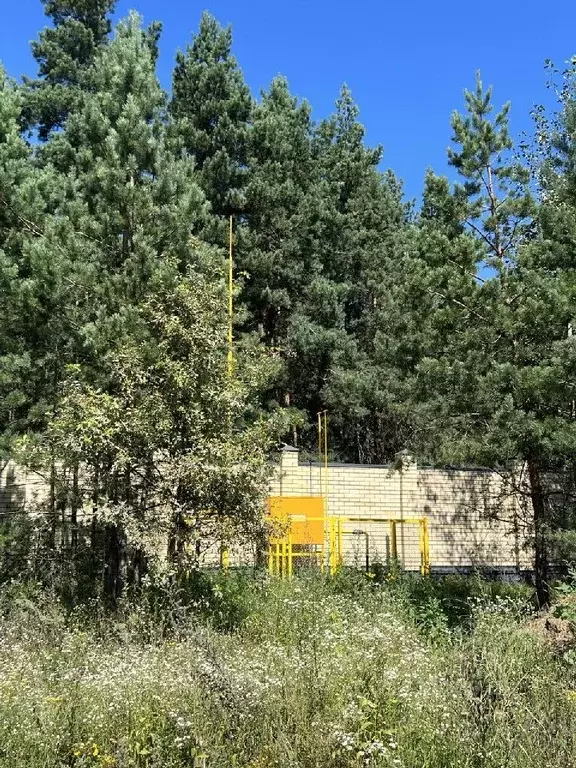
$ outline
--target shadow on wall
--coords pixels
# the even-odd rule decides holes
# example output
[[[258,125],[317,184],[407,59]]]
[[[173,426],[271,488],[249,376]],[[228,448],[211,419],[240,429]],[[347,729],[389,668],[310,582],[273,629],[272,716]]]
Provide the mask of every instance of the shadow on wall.
[[[31,539],[31,522],[26,510],[26,485],[18,481],[16,467],[10,462],[3,462],[0,466],[0,580],[10,579],[17,574],[22,562],[29,550]]]
[[[10,462],[6,461],[0,465],[0,523],[15,515],[22,514],[25,510],[26,494],[26,485],[17,481],[16,470],[15,466]]]
[[[441,568],[514,569],[518,572],[532,569],[528,526],[515,490],[512,476],[507,477],[494,471],[477,469],[470,470],[456,469],[420,469],[418,482],[423,506],[423,513],[429,517],[431,556],[433,565]]]

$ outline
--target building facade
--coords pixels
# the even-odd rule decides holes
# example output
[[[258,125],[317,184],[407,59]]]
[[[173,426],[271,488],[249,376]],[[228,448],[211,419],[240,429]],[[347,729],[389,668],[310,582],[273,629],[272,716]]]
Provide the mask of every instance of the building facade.
[[[429,557],[432,572],[439,573],[477,569],[510,574],[526,572],[532,570],[532,552],[530,544],[531,517],[523,496],[515,491],[511,479],[489,470],[474,468],[432,468],[421,466],[407,453],[399,454],[395,463],[389,466],[357,465],[329,463],[327,469],[319,462],[301,461],[297,449],[286,445],[281,452],[270,485],[270,497],[324,497],[327,518],[340,518],[343,522],[343,559],[346,564],[363,566],[367,553],[371,563],[389,561],[395,548],[398,559],[407,570],[418,570],[421,563],[421,543],[418,525],[411,521],[426,517],[429,540]],[[18,511],[37,510],[49,495],[47,478],[7,462],[0,467],[0,520]],[[231,564],[249,563],[253,556],[251,547],[237,546],[230,542]],[[219,559],[219,542],[213,542],[204,549],[203,559],[206,564],[216,564]],[[382,520],[396,520],[394,542],[390,523]]]
[[[500,572],[519,573],[531,570],[530,521],[521,496],[515,491],[511,480],[493,471],[477,468],[436,468],[420,467],[415,459],[406,453],[399,454],[395,463],[389,466],[357,465],[329,463],[327,469],[318,462],[300,462],[297,449],[285,445],[271,485],[271,496],[325,496],[327,516],[345,519],[344,558],[345,562],[363,564],[367,545],[371,561],[386,561],[391,556],[392,540],[389,522],[369,522],[367,518],[393,519],[397,521],[396,532],[398,558],[407,570],[417,570],[420,565],[420,547],[418,526],[404,521],[425,517],[427,521],[431,569],[437,573],[476,569]]]

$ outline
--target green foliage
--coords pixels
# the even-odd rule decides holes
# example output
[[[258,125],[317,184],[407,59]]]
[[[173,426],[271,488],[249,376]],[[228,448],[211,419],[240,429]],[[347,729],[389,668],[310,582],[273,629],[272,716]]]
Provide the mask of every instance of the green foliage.
[[[200,174],[200,183],[217,216],[226,216],[242,212],[245,207],[244,189],[246,170],[248,126],[252,108],[252,98],[234,57],[231,53],[232,33],[230,28],[222,28],[213,16],[205,12],[201,18],[199,30],[185,52],[178,52],[173,77],[173,88],[170,110],[176,122],[175,128],[182,148],[193,157]]]
[[[307,281],[288,328],[287,388],[294,404],[308,412],[312,430],[302,438],[309,449],[314,450],[314,427],[316,413],[326,407],[331,411],[331,444],[338,457],[372,463],[387,460],[404,445],[394,432],[401,420],[393,410],[385,367],[380,365],[379,348],[391,340],[387,332],[394,308],[388,299],[396,256],[403,246],[407,218],[400,184],[391,172],[382,175],[377,169],[382,149],[365,147],[364,129],[358,120],[358,109],[348,88],[344,86],[336,103],[336,112],[315,129],[312,145],[315,182],[306,201],[305,246],[299,252],[312,254],[303,265]]]
[[[18,87],[0,73],[0,308],[5,321],[0,332],[0,423],[2,452],[44,469],[51,488],[35,540],[44,542],[43,573],[52,569],[56,553],[65,551],[90,595],[145,575],[152,538],[168,535],[170,565],[182,570],[195,535],[224,536],[243,528],[261,538],[258,521],[265,484],[266,452],[275,433],[315,453],[317,412],[329,410],[330,445],[334,458],[372,463],[387,463],[405,446],[438,462],[472,461],[503,471],[521,494],[533,536],[539,600],[547,604],[550,560],[568,558],[574,524],[575,374],[573,331],[575,292],[574,70],[569,64],[561,89],[558,114],[548,120],[539,112],[535,176],[518,161],[508,127],[509,105],[494,113],[491,93],[477,77],[475,90],[465,92],[465,113],[452,115],[453,143],[447,160],[462,178],[456,186],[431,171],[426,176],[421,211],[404,202],[401,183],[391,171],[381,171],[382,148],[368,146],[351,91],[343,86],[333,116],[315,123],[310,105],[293,97],[285,79],[277,77],[255,103],[232,52],[232,32],[206,13],[186,50],[177,55],[170,97],[161,90],[156,73],[160,25],[145,29],[133,14],[110,34],[114,0],[43,0],[51,25],[32,44],[40,75]],[[226,376],[225,246],[229,214],[234,215],[236,377]],[[440,608],[430,596],[430,622]],[[34,139],[29,145],[20,134],[23,126]]]
[[[63,466],[85,466],[75,491],[80,508],[97,508],[104,522],[118,524],[130,545],[152,554],[164,537],[169,538],[172,556],[178,559],[194,536],[216,537],[224,524],[231,535],[240,536],[260,524],[269,471],[266,449],[270,438],[270,422],[246,419],[263,369],[258,360],[243,359],[237,378],[230,382],[225,363],[225,318],[217,274],[204,277],[197,273],[160,284],[139,311],[142,332],[135,341],[125,340],[124,347],[101,360],[101,372],[107,383],[107,392],[87,382],[79,366],[71,367],[58,406],[43,440],[34,445],[25,442],[18,449],[43,466],[53,455],[64,462]]]
[[[400,564],[392,563],[390,567],[373,566],[369,575],[354,569],[343,569],[328,585],[331,592],[361,599],[370,585],[375,592],[383,591],[396,601],[396,607],[415,624],[425,637],[433,642],[450,640],[454,631],[468,633],[474,629],[476,615],[483,611],[503,611],[519,617],[530,615],[533,609],[533,589],[526,584],[496,580],[483,574],[423,577],[403,570]]]
[[[240,570],[229,574],[213,573],[197,570],[183,582],[182,587],[184,604],[188,606],[202,618],[208,625],[221,632],[231,632],[242,631],[249,622],[257,607],[260,598],[257,584],[251,575]]]
[[[510,104],[506,104],[492,119],[492,88],[484,89],[478,72],[474,92],[464,91],[468,116],[464,117],[456,111],[452,116],[453,140],[461,149],[448,149],[448,163],[456,168],[465,181],[463,186],[455,188],[455,199],[467,200],[466,223],[480,238],[486,250],[488,264],[503,270],[513,259],[518,245],[525,241],[531,230],[531,221],[536,211],[535,202],[527,190],[530,174],[527,168],[510,156],[513,146],[508,127]]]
[[[572,626],[573,630],[576,630],[576,571],[572,569],[568,572],[568,578],[554,585],[554,594],[558,601],[554,609],[554,615],[560,618],[567,620]]]
[[[125,334],[135,332],[134,306],[143,299],[147,282],[163,271],[165,262],[176,259],[186,262],[190,230],[203,214],[204,201],[198,186],[192,183],[192,163],[176,163],[166,150],[160,116],[163,97],[155,77],[153,58],[136,17],[119,27],[116,39],[104,49],[90,73],[93,89],[80,111],[69,116],[65,130],[54,135],[40,151],[46,170],[31,174],[51,214],[40,216],[39,206],[29,208],[22,246],[10,255],[20,290],[16,307],[23,316],[13,335],[23,350],[19,373],[23,390],[20,398],[17,429],[42,430],[54,407],[67,365],[82,361],[83,370],[98,382],[99,358],[121,343]]]
[[[174,153],[172,131],[166,120],[166,101],[155,75],[155,51],[135,14],[119,24],[113,39],[99,50],[87,75],[90,86],[60,132],[54,132],[38,151],[41,166],[59,180],[41,227],[28,233],[25,268],[30,276],[26,293],[32,322],[43,329],[38,338],[20,337],[33,371],[21,409],[28,429],[14,449],[23,464],[45,470],[53,488],[41,512],[52,521],[47,548],[69,550],[65,561],[82,570],[75,577],[85,581],[83,552],[89,553],[92,581],[116,600],[127,582],[141,580],[151,559],[167,549],[171,566],[182,569],[188,544],[200,531],[207,538],[259,526],[268,467],[266,456],[274,420],[258,418],[255,395],[272,369],[263,355],[246,344],[237,350],[237,376],[232,380],[227,373],[224,264],[220,253],[193,236],[206,222],[207,207],[191,157]],[[69,514],[60,514],[59,497]]]
[[[210,586],[204,577],[193,589],[211,605],[216,621],[221,604],[242,606],[243,617],[237,632],[219,632],[211,622],[198,624],[198,608],[191,604],[181,632],[165,637],[144,632],[144,615],[135,603],[132,611],[106,618],[75,611],[67,617],[49,595],[12,586],[0,594],[2,643],[0,647],[0,766],[25,767],[69,765],[126,768],[130,766],[240,766],[244,768],[277,764],[293,768],[411,765],[532,768],[542,765],[563,768],[574,758],[574,680],[571,672],[538,635],[502,604],[476,610],[474,630],[466,637],[455,634],[452,642],[432,643],[424,639],[393,596],[368,584],[350,596],[335,590],[328,580],[260,581],[232,577],[227,587],[218,578]]]
[[[475,576],[450,576],[430,578],[417,578],[410,574],[406,574],[391,583],[390,588],[406,601],[414,621],[432,639],[445,636],[449,629],[460,628],[467,630],[472,629],[479,610],[507,611],[518,616],[531,614],[533,592],[530,586]]]
[[[32,53],[39,66],[40,79],[34,80],[25,78],[25,107],[22,120],[28,129],[37,130],[40,140],[46,140],[52,131],[63,127],[68,116],[74,111],[81,107],[83,94],[89,85],[89,73],[99,48],[106,43],[111,30],[110,17],[115,7],[115,0],[42,0],[46,14],[54,24],[40,32],[39,40],[32,43]]]
[[[28,514],[15,512],[7,516],[0,518],[0,584],[21,577],[23,570],[23,566],[30,558],[33,539],[34,524]]]
[[[447,186],[429,175],[427,201],[421,222],[421,250],[407,285],[414,301],[426,292],[435,299],[424,302],[423,327],[426,342],[418,345],[418,357],[408,390],[417,403],[420,441],[437,461],[470,462],[516,474],[515,485],[529,497],[530,512],[528,522],[534,533],[536,578],[540,603],[548,603],[550,533],[558,523],[548,491],[559,480],[548,474],[561,470],[562,458],[573,453],[575,435],[572,411],[573,346],[569,331],[574,304],[572,267],[559,254],[560,231],[551,229],[546,211],[559,201],[544,202],[538,211],[528,188],[529,175],[511,155],[512,146],[508,133],[508,108],[491,118],[491,95],[478,80],[475,93],[466,93],[467,117],[453,116],[455,149],[449,151],[449,160],[465,179],[450,195]],[[489,264],[496,268],[495,276],[477,276],[478,264]]]
[[[49,171],[38,171],[33,167],[30,149],[20,136],[18,124],[22,108],[22,94],[0,68],[0,308],[4,320],[0,334],[0,426],[2,451],[6,451],[13,435],[25,430],[29,422],[30,401],[34,399],[38,405],[45,396],[42,385],[46,382],[34,369],[32,348],[47,341],[43,326],[48,317],[39,309],[35,284],[37,279],[29,253],[31,240],[41,233],[52,186],[55,182],[54,174]]]
[[[287,346],[287,333],[304,291],[317,267],[312,260],[314,255],[305,250],[306,228],[314,181],[314,167],[311,144],[312,125],[309,104],[299,102],[290,94],[287,81],[276,77],[267,92],[263,92],[261,102],[254,109],[250,134],[249,159],[246,192],[246,226],[239,230],[239,250],[237,258],[240,269],[248,274],[241,298],[250,310],[246,329],[259,332],[264,342],[289,357],[291,350]]]

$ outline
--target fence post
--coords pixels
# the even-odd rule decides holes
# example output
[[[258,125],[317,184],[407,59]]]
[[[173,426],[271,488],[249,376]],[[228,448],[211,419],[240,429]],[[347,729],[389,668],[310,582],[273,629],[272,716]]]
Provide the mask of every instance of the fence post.
[[[396,562],[398,558],[397,541],[396,521],[392,520],[390,522],[391,544],[391,549],[392,559]]]

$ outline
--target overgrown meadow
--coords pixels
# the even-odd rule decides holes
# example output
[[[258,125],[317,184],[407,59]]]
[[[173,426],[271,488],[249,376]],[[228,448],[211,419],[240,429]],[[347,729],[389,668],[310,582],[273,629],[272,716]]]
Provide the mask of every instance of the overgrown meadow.
[[[120,608],[113,620],[96,604],[69,610],[44,593],[14,585],[3,587],[0,632],[0,765],[12,768],[101,767],[178,768],[182,766],[264,768],[314,768],[354,766],[442,767],[475,766],[533,768],[576,766],[576,683],[569,645],[561,649],[537,628],[525,588],[454,578],[436,582],[402,577],[378,585],[357,575],[344,575],[333,581],[299,578],[290,583],[234,575],[199,579],[186,589],[158,585],[132,597],[131,607]]]

